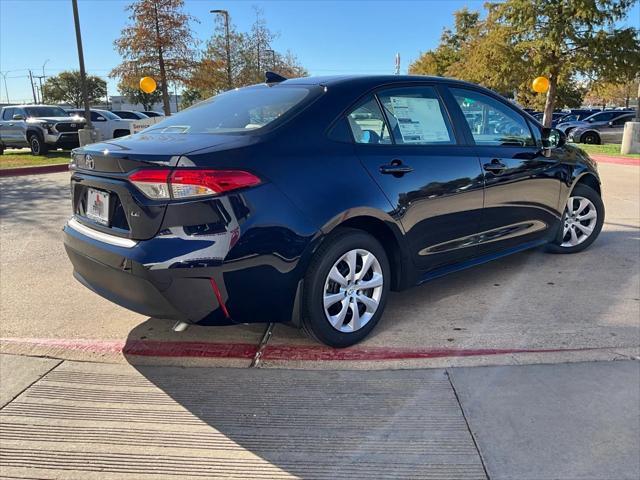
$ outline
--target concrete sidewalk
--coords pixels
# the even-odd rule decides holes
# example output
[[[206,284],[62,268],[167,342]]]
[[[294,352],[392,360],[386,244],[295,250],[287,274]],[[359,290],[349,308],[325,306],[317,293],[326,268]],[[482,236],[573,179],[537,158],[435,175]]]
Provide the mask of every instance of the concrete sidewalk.
[[[8,402],[0,411],[0,478],[86,479],[135,478],[369,478],[486,479],[599,479],[637,479],[640,475],[640,362],[626,361],[548,365],[411,370],[356,371],[195,368],[120,365],[38,359],[3,355],[0,359],[1,397]]]

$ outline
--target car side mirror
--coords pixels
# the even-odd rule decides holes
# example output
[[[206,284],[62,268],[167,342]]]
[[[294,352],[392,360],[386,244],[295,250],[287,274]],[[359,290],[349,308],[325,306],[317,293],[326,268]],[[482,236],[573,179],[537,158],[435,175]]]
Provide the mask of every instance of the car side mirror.
[[[12,118],[12,119],[17,121],[25,119],[23,115],[21,114],[14,114]]]
[[[608,124],[609,127],[613,127],[614,125],[613,121],[609,121]]]
[[[562,131],[555,128],[544,128],[542,134],[542,144],[544,149],[550,150],[554,148],[559,148],[566,144],[566,135]]]
[[[106,120],[107,119],[103,117],[99,117],[98,119],[97,117],[95,121],[101,122],[105,122]]]

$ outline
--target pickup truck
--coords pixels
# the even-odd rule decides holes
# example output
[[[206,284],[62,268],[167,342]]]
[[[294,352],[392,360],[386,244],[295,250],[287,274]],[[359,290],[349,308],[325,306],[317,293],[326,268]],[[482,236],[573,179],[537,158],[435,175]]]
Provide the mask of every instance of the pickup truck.
[[[110,111],[99,109],[91,109],[90,112],[92,124],[95,130],[99,132],[100,140],[107,140],[132,134],[132,126],[133,120],[126,120],[119,117]],[[84,118],[85,114],[84,110],[78,109],[73,109],[66,112],[72,116],[76,116]]]
[[[70,149],[79,146],[78,130],[84,127],[85,119],[78,117],[70,117],[65,110],[57,106],[35,105],[4,106],[0,112],[0,154],[7,148],[20,148],[29,147],[33,155],[44,155],[51,149]]]

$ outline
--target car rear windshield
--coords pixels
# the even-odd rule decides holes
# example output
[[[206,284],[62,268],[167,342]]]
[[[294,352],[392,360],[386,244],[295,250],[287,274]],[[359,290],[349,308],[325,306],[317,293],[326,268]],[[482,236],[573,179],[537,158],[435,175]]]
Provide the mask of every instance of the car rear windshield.
[[[264,85],[225,92],[197,104],[154,125],[145,131],[145,133],[181,133],[186,134],[229,133],[250,132],[266,126],[280,119],[310,95],[309,87],[289,87],[279,86],[271,87]]]
[[[28,117],[64,117],[68,116],[68,113],[60,107],[26,107],[25,110]]]

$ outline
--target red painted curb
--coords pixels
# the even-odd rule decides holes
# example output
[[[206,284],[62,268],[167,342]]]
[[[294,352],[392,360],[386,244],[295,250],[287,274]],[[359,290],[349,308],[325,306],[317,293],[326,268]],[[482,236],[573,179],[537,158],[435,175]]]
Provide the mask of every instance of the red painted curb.
[[[59,164],[39,166],[0,169],[0,177],[22,176],[27,175],[41,174],[56,173],[61,172],[68,171],[69,167],[68,162],[63,164]]]
[[[167,357],[223,358],[252,359],[257,351],[257,345],[244,343],[223,343],[135,340],[124,341],[118,340],[109,340],[14,338],[0,338],[0,343],[24,346],[55,348],[72,351],[83,351],[93,353],[121,353],[125,355]],[[482,356],[521,353],[553,353],[594,350],[594,348],[544,349],[472,349],[450,348],[421,348],[413,349],[378,347],[353,347],[345,349],[334,349],[322,346],[284,345],[267,345],[263,352],[262,360],[283,361],[363,361],[417,359],[452,357]]]
[[[630,158],[610,156],[604,155],[594,154],[590,154],[590,157],[597,161],[599,163],[605,163],[623,165],[640,166],[640,156],[637,158]]]

